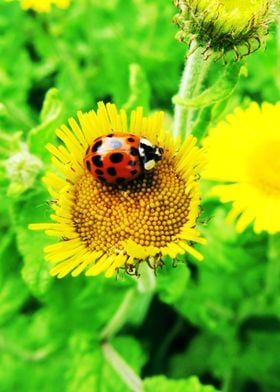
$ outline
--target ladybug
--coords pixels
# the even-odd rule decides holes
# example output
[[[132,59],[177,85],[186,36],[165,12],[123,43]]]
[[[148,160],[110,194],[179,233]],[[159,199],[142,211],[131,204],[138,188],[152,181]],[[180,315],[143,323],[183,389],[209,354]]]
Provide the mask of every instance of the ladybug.
[[[107,184],[124,184],[136,178],[144,172],[153,169],[155,165],[161,158],[163,150],[152,144],[149,140],[127,133],[113,133],[96,138],[91,145],[87,148],[84,160],[84,164],[86,168],[91,174],[95,178]]]

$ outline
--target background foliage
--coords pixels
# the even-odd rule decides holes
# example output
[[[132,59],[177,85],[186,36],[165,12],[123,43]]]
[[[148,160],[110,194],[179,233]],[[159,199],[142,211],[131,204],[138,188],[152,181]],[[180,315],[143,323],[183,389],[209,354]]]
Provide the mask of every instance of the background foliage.
[[[146,111],[160,108],[167,111],[166,122],[170,127],[173,110],[171,99],[177,92],[186,48],[174,40],[176,29],[171,20],[176,11],[174,6],[165,0],[81,0],[73,3],[68,10],[55,9],[48,15],[22,11],[17,3],[0,2],[0,184],[1,195],[0,212],[1,241],[0,246],[0,391],[9,391],[126,391],[130,389],[105,358],[100,341],[102,332],[122,302],[136,285],[132,278],[120,275],[118,280],[108,280],[102,277],[53,279],[48,274],[48,264],[44,262],[42,249],[48,242],[44,234],[29,232],[26,226],[31,222],[44,222],[49,215],[48,196],[41,182],[42,173],[50,165],[49,156],[44,147],[47,141],[55,140],[54,129],[78,111],[95,108],[98,100],[113,101],[129,110],[137,104],[143,105]],[[144,391],[212,392],[216,390],[231,391],[275,392],[280,390],[280,331],[279,238],[253,234],[250,228],[240,236],[236,234],[233,227],[225,223],[226,207],[205,196],[201,229],[210,243],[202,249],[206,262],[198,263],[189,259],[187,266],[179,259],[175,269],[170,259],[158,273],[156,280],[156,293],[137,294],[127,313],[127,319],[116,335],[111,337],[110,344],[144,381]],[[214,106],[208,122],[212,125],[237,105],[247,106],[250,100],[276,102],[279,98],[279,53],[276,29],[272,27],[266,50],[249,56],[247,67],[230,99]],[[25,150],[40,158],[41,164],[31,168],[29,155],[15,175],[7,175],[7,161],[11,155]],[[28,174],[21,178],[21,169]],[[204,183],[205,195],[209,185]]]

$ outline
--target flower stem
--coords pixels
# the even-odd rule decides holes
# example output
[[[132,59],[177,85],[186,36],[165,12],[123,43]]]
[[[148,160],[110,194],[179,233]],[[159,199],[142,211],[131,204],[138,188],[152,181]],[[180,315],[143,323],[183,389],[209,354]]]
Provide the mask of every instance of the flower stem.
[[[142,381],[134,371],[123,359],[114,349],[111,345],[107,343],[102,343],[102,349],[103,353],[106,359],[122,379],[129,388],[134,392],[141,392],[144,390]]]
[[[137,281],[137,288],[140,294],[141,293],[153,293],[155,289],[156,285],[156,282],[154,270],[153,270],[149,267],[147,263],[141,263],[140,267],[138,273],[139,271],[140,276]]]
[[[203,52],[206,48],[197,47],[196,41],[194,40],[191,45],[189,51],[189,56],[186,62],[181,81],[178,93],[179,99],[188,100],[199,94],[203,82],[204,82],[207,70],[211,61],[210,59],[204,59]],[[175,138],[180,135],[182,142],[191,133],[195,115],[198,109],[185,107],[175,102],[174,134]]]
[[[140,296],[143,300],[141,304],[143,315],[146,314],[147,311],[151,302],[156,285],[154,272],[146,263],[142,263],[139,269],[140,276],[137,280],[136,286],[128,290],[125,295],[119,307],[116,312],[102,331],[100,335],[100,341],[108,340],[118,332],[126,322],[130,314],[136,303],[139,305]]]
[[[100,335],[100,339],[103,340],[107,340],[109,339],[118,332],[125,323],[127,319],[127,317],[132,307],[134,302],[137,295],[137,291],[136,288],[131,288],[133,289],[128,290],[124,297],[123,301],[122,302],[116,312],[102,331]]]

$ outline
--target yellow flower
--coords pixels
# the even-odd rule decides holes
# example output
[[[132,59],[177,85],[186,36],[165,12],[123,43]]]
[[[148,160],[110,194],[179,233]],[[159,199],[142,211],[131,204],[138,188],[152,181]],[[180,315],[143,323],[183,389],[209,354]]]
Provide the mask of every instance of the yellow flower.
[[[48,144],[47,148],[53,155],[52,160],[59,173],[47,172],[44,180],[53,199],[52,207],[54,212],[51,216],[53,223],[32,224],[29,229],[45,231],[47,235],[60,238],[58,242],[45,248],[46,260],[56,264],[50,273],[61,278],[71,272],[74,277],[85,271],[89,277],[105,272],[105,277],[111,277],[118,268],[123,268],[130,273],[135,273],[140,262],[145,261],[154,268],[162,264],[163,256],[168,255],[174,258],[179,254],[189,253],[201,261],[202,255],[191,246],[193,242],[206,243],[195,228],[197,218],[199,214],[200,193],[197,181],[199,170],[204,162],[204,152],[195,145],[195,139],[189,136],[180,149],[177,142],[174,142],[170,134],[162,130],[163,113],[159,112],[147,117],[143,117],[141,106],[132,112],[129,124],[124,110],[117,111],[115,105],[111,104],[104,105],[101,101],[96,114],[93,110],[87,113],[78,112],[79,123],[72,118],[68,121],[70,128],[63,126],[56,133],[64,144],[58,147]],[[83,164],[83,159],[88,148],[98,136],[105,135],[114,132],[127,132],[148,138],[151,142],[163,148],[164,152],[161,160],[154,169],[127,184],[115,186],[104,184],[93,178]]]
[[[25,10],[31,9],[35,11],[40,13],[49,12],[51,11],[51,5],[55,5],[60,8],[64,9],[70,6],[70,0],[21,0],[21,7]]]
[[[280,103],[274,105],[265,103],[260,107],[256,103],[252,103],[249,108],[245,110],[238,108],[233,115],[229,115],[225,122],[219,123],[217,127],[211,130],[204,143],[207,152],[208,162],[203,174],[204,178],[216,181],[228,182],[224,185],[218,185],[213,188],[212,193],[220,198],[222,202],[233,202],[233,206],[228,218],[230,222],[238,218],[236,227],[238,232],[243,231],[250,223],[254,223],[254,231],[258,233],[264,230],[272,234],[280,231],[280,134],[279,130],[280,116]]]
[[[190,42],[195,38],[199,46],[205,47],[205,51],[206,57],[211,51],[218,52],[223,56],[226,52],[234,50],[237,59],[252,52],[260,47],[267,33],[268,25],[274,2],[273,0],[234,0],[174,0],[175,5],[179,8],[180,12],[175,18],[175,21],[182,30],[178,33],[178,40],[185,42]]]

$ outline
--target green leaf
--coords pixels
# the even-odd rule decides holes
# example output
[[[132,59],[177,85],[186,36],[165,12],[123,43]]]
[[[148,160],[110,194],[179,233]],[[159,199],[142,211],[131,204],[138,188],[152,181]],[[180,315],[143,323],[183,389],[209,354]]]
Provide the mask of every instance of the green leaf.
[[[11,231],[7,230],[6,233],[1,242],[0,251],[0,284],[1,288],[0,295],[0,324],[6,323],[8,319],[14,315],[26,300],[29,294],[27,289],[22,280],[19,272],[19,268],[21,260],[16,248],[14,235]]]
[[[144,381],[144,392],[171,392],[169,391],[178,392],[218,392],[218,390],[212,386],[208,385],[202,385],[199,380],[196,376],[192,376],[185,380],[174,380],[168,379],[164,376],[156,376],[154,377],[146,378]]]
[[[28,297],[29,293],[20,276],[16,274],[14,277],[10,276],[1,286],[0,299],[0,324],[5,323],[12,315],[16,314],[19,308],[23,305],[25,301]]]
[[[267,320],[259,318],[252,322],[246,334],[245,340],[241,346],[238,355],[235,359],[235,365],[237,372],[244,380],[249,379],[255,379],[259,384],[264,386],[266,391],[278,391],[280,387],[279,371],[280,365],[279,349],[280,341],[279,324],[279,319],[269,319]],[[273,324],[275,325],[275,329],[273,330]]]
[[[174,304],[177,311],[194,324],[204,329],[226,338],[233,335],[239,320],[244,318],[256,311],[256,302],[259,313],[267,311],[263,305],[262,295],[264,291],[264,275],[266,267],[266,257],[267,235],[260,236],[256,239],[254,234],[250,228],[239,236],[235,231],[234,226],[227,224],[225,218],[226,212],[221,208],[213,211],[214,218],[210,221],[206,227],[200,229],[209,243],[205,246],[198,246],[199,251],[204,254],[204,262],[194,264],[197,279],[192,279],[181,297]]]
[[[236,86],[239,79],[240,71],[242,64],[241,62],[239,63],[230,63],[224,67],[224,70],[221,76],[215,81],[213,81],[213,85],[207,89],[203,91],[200,95],[194,97],[188,100],[183,99],[178,96],[173,97],[173,103],[181,106],[187,108],[199,108],[209,106],[216,103],[224,100],[230,96],[233,92]]]
[[[196,117],[196,119],[192,129],[192,135],[198,139],[198,141],[201,141],[207,130],[211,121],[212,113],[212,107],[211,106],[200,109]]]
[[[141,343],[134,338],[129,336],[118,336],[112,341],[112,345],[123,358],[136,373],[140,373],[141,369],[148,359],[141,346]]]
[[[30,193],[27,195],[25,200],[19,201],[13,205],[13,219],[17,240],[18,248],[23,257],[24,263],[22,270],[22,275],[23,279],[33,295],[39,297],[46,293],[49,287],[51,280],[48,270],[47,264],[44,260],[43,248],[50,243],[50,239],[42,232],[31,232],[28,228],[29,223],[38,223],[45,219],[44,214],[48,208],[46,204],[42,204],[42,200],[47,200],[48,195],[43,190],[42,192]]]
[[[174,303],[175,301],[179,299],[186,289],[190,276],[190,272],[185,264],[178,263],[174,267],[172,264],[172,259],[167,259],[164,267],[158,271],[157,278],[157,291],[160,298],[163,302],[170,304]]]
[[[30,131],[27,140],[30,152],[33,154],[39,155],[41,159],[45,162],[49,162],[50,158],[48,153],[45,148],[46,144],[55,142],[56,137],[55,132],[56,128],[62,124],[64,120],[64,106],[59,96],[58,90],[52,87],[47,93],[44,101],[42,110],[40,115],[41,123],[40,125]]]
[[[275,32],[278,32],[277,24],[275,26],[271,25],[270,32],[267,38],[265,51],[261,50],[247,57],[248,75],[246,78],[241,78],[237,91],[238,95],[243,98],[247,96],[262,103],[263,101],[271,103],[280,101],[280,81],[279,64],[277,60],[279,57],[279,48],[278,39],[275,39]],[[276,1],[275,3],[280,3]]]
[[[44,297],[44,301],[48,304],[49,309],[52,315],[54,324],[56,329],[63,332],[63,326],[67,324],[68,331],[76,332],[79,331],[84,334],[88,334],[96,339],[99,339],[103,329],[107,326],[123,302],[129,289],[133,283],[130,278],[116,281],[115,279],[108,279],[101,275],[91,279],[82,275],[76,278],[69,276],[61,280],[52,278],[53,283]],[[130,312],[126,316],[130,319]],[[64,306],[66,301],[69,306]]]
[[[204,333],[202,330],[201,333],[195,334],[186,348],[183,352],[177,352],[171,359],[169,369],[173,377],[176,378],[188,377],[195,374],[199,377],[202,377],[206,374],[210,374],[214,375],[215,379],[220,380],[226,379],[234,365],[235,358],[235,354],[237,351],[236,342],[233,338],[233,334],[228,334],[226,341],[217,336],[212,333]]]
[[[279,264],[280,256],[280,233],[273,234],[269,237],[268,260],[266,279],[266,295],[269,295],[273,299],[276,293],[279,289],[280,267],[280,262]]]
[[[0,332],[1,367],[0,368],[1,390],[12,391],[15,389],[22,391],[37,391],[48,392],[51,385],[55,386],[53,390],[65,390],[65,379],[60,375],[65,374],[66,370],[69,365],[69,350],[66,344],[60,346],[57,337],[57,331],[52,329],[52,323],[46,310],[32,311],[32,303],[30,309],[26,308],[23,314],[19,314],[8,323],[2,326]]]
[[[131,390],[113,368],[106,360],[99,344],[90,340],[85,336],[79,335],[75,335],[71,338],[70,345],[70,366],[66,376],[68,385],[67,392],[74,392],[78,391],[85,392],[92,391],[105,392],[130,392]],[[128,364],[139,373],[145,359],[139,344],[135,340],[129,337],[120,337],[113,340],[113,345],[119,349],[119,353]]]
[[[74,392],[79,391],[83,392],[99,390],[101,391],[105,389],[100,389],[102,385],[99,375],[104,375],[103,370],[104,360],[100,348],[94,343],[90,344],[88,340],[82,336],[73,336],[70,341],[70,354],[69,369],[66,374],[67,392]]]
[[[13,133],[8,133],[0,132],[0,157],[5,159],[13,152],[17,151],[20,147],[22,135],[21,131]]]
[[[247,253],[239,246],[237,244],[239,240],[234,224],[229,224],[226,220],[227,213],[222,207],[213,205],[211,207],[211,201],[209,201],[212,215],[208,217],[209,220],[206,226],[200,228],[209,243],[205,246],[201,246],[200,249],[206,259],[206,263],[214,269],[221,268],[224,270],[232,271],[236,270],[250,262],[252,259],[247,251]],[[205,207],[207,210],[207,203]],[[233,253],[233,247],[235,251]]]
[[[144,111],[148,111],[149,107],[150,95],[150,88],[144,71],[139,64],[131,64],[129,68],[130,73],[129,75],[129,79],[130,95],[127,102],[123,105],[125,109],[130,110],[138,106],[143,106]]]

